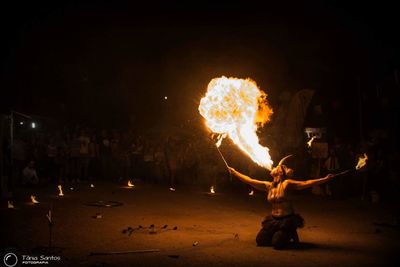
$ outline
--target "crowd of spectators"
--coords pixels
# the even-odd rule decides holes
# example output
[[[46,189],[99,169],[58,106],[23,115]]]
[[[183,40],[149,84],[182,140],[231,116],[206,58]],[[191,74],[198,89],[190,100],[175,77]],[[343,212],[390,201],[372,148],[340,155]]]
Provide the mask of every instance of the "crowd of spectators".
[[[90,182],[96,180],[123,182],[132,179],[139,179],[147,183],[163,184],[174,188],[180,184],[195,184],[207,188],[228,181],[229,175],[212,139],[204,134],[184,134],[178,133],[166,135],[158,134],[139,134],[131,130],[102,130],[98,131],[84,127],[75,127],[74,130],[68,130],[48,132],[38,132],[16,136],[13,143],[12,155],[14,184],[25,186],[47,183],[69,183]],[[309,152],[309,159],[296,159],[306,163],[303,167],[296,166],[296,172],[305,174],[297,178],[315,178],[353,168],[359,156],[367,151],[369,159],[367,171],[355,172],[339,177],[321,188],[312,188],[315,194],[335,197],[358,196],[376,201],[389,190],[395,191],[399,189],[398,171],[395,167],[399,155],[390,151],[381,138],[372,138],[362,145],[343,144],[338,138],[329,143],[328,157],[315,159]],[[230,142],[224,142],[222,149],[227,160],[234,167],[257,179],[268,179],[266,173],[245,157],[234,146],[227,148]],[[236,183],[236,186],[249,189]],[[235,180],[228,183],[235,185]],[[389,165],[395,168],[388,168]]]
[[[76,183],[95,180],[118,181],[133,179],[139,179],[145,182],[167,184],[172,188],[181,183],[203,183],[197,179],[201,176],[212,177],[208,179],[203,179],[204,183],[209,183],[216,180],[219,171],[227,173],[225,169],[209,167],[209,165],[218,165],[219,158],[210,138],[178,133],[165,136],[154,134],[137,134],[130,130],[105,130],[97,131],[87,128],[78,128],[72,131],[37,132],[19,136],[14,139],[12,151],[13,165],[13,175],[17,184],[24,185],[46,183]]]

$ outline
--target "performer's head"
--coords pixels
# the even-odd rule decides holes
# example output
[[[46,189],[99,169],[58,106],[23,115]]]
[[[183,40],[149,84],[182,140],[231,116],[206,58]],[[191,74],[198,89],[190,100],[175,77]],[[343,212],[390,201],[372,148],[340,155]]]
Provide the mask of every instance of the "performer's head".
[[[270,173],[273,178],[274,183],[277,183],[284,180],[293,175],[293,170],[285,165],[283,164],[286,159],[292,156],[290,155],[285,157],[279,162],[278,166],[274,167],[271,171]]]
[[[273,178],[274,182],[279,182],[284,180],[293,175],[293,169],[286,167],[288,166],[283,165],[279,165],[272,169],[270,173]]]

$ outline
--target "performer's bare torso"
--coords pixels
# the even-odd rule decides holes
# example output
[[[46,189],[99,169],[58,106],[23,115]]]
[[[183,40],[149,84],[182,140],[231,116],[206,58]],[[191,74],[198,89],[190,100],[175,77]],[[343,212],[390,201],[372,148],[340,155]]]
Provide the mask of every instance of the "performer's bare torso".
[[[294,214],[294,211],[290,200],[288,194],[287,185],[288,184],[284,181],[278,183],[275,187],[272,186],[268,188],[267,198],[270,203],[271,203],[272,207],[272,216],[277,217],[281,217],[289,215]]]

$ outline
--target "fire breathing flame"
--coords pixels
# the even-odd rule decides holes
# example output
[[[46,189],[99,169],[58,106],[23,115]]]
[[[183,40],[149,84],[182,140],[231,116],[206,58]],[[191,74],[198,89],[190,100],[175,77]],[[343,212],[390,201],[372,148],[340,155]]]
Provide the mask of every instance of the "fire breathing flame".
[[[257,133],[258,127],[263,125],[270,120],[272,113],[272,109],[268,104],[266,100],[266,94],[258,88],[256,83],[250,79],[227,78],[227,77],[213,78],[208,85],[207,92],[200,102],[199,109],[200,114],[205,118],[206,125],[211,131],[221,135],[216,145],[219,146],[225,136],[229,136],[230,139],[256,163],[264,168],[271,169],[273,163],[269,154],[269,149],[260,145]]]
[[[357,169],[355,170],[358,170],[364,167],[365,166],[368,159],[368,157],[366,153],[364,153],[362,157],[361,155],[358,160],[358,162],[355,168]]]
[[[253,196],[254,195],[254,191],[252,189],[249,193],[250,196]]]
[[[134,187],[134,185],[130,179],[128,182],[128,187]]]
[[[308,147],[311,148],[313,142],[316,137],[317,136],[312,136],[311,138],[307,143]]]
[[[210,192],[211,194],[215,194],[214,186],[211,186],[210,188]]]
[[[62,188],[62,185],[58,185],[58,188],[59,192],[58,196],[64,196]]]
[[[36,204],[40,202],[36,200],[36,196],[32,195],[31,196],[31,202],[34,204]]]

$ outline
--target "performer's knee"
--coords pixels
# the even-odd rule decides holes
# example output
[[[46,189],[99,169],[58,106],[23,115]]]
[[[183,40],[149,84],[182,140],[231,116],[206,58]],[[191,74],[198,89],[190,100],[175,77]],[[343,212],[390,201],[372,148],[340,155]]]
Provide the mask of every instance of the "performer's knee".
[[[288,244],[290,240],[290,236],[287,232],[280,230],[275,233],[272,238],[272,245],[274,248],[275,249],[280,250],[285,248]]]
[[[266,230],[265,229],[261,229],[259,233],[257,235],[256,240],[257,246],[270,246],[271,244],[272,235]]]

